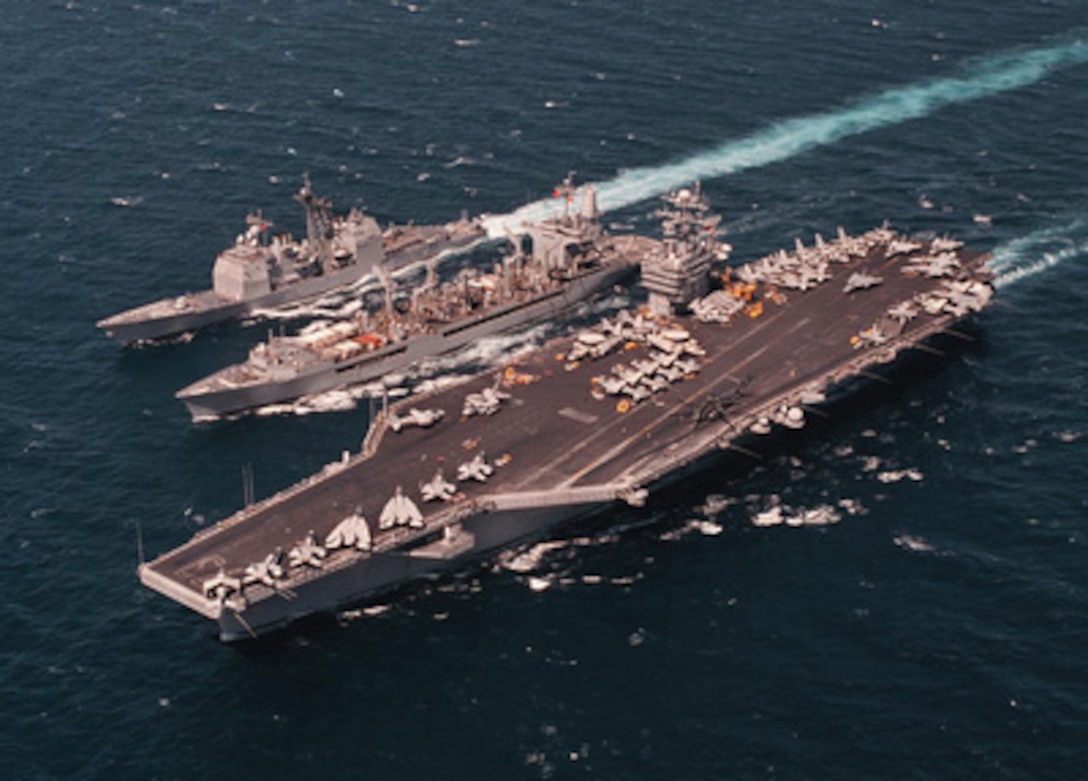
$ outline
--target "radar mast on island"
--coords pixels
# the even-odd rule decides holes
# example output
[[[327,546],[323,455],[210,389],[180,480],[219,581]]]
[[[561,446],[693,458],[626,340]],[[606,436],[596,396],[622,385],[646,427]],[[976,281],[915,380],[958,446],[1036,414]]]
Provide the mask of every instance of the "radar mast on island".
[[[732,247],[719,241],[721,217],[710,212],[710,206],[702,194],[701,185],[697,180],[692,189],[685,188],[661,197],[667,207],[655,211],[655,215],[662,220],[663,241],[659,249],[643,260],[641,266],[642,284],[649,293],[649,307],[656,315],[668,316],[686,311],[693,301],[708,294],[711,278],[711,267],[714,262],[726,260]]]

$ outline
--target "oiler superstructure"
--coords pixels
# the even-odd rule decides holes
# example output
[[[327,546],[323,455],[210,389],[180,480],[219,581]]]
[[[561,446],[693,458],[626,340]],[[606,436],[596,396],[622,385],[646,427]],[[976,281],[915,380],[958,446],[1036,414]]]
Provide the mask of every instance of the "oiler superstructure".
[[[386,273],[467,249],[487,237],[478,221],[465,219],[438,225],[392,225],[382,230],[375,219],[355,207],[346,214],[334,214],[330,200],[315,195],[307,179],[294,198],[306,211],[306,237],[299,241],[288,234],[271,235],[271,224],[259,212],[248,215],[245,230],[237,236],[235,243],[218,254],[212,270],[212,289],[163,299],[125,311],[97,322],[98,327],[123,344],[154,342],[230,320],[244,318],[269,307],[301,303],[329,292],[352,286],[377,270]]]
[[[143,583],[217,622],[223,640],[258,636],[306,615],[365,601],[413,578],[447,569],[621,503],[641,504],[650,493],[729,448],[754,453],[772,428],[803,428],[809,412],[915,349],[933,349],[925,343],[989,302],[992,292],[984,257],[943,239],[907,240],[884,228],[779,254],[730,270],[714,260],[721,248],[713,229],[644,243],[641,264],[656,305],[624,311],[464,385],[403,401],[376,416],[359,453],[347,454],[297,485],[240,511],[139,569]],[[693,208],[694,191],[677,194],[668,212],[692,225],[708,215]],[[703,276],[707,259],[714,273],[676,294],[678,268]]]
[[[428,262],[425,283],[401,293],[388,274],[381,274],[384,303],[376,312],[364,308],[345,321],[319,321],[308,325],[295,335],[271,336],[251,350],[247,360],[214,373],[177,392],[195,420],[208,420],[380,378],[429,358],[455,351],[484,337],[557,316],[572,305],[627,278],[634,272],[647,240],[638,236],[605,236],[601,230],[593,187],[587,187],[582,194],[580,208],[526,228],[532,247],[531,255],[521,251],[521,239],[513,239],[517,248],[488,270],[467,267],[454,278],[440,283],[435,262]]]

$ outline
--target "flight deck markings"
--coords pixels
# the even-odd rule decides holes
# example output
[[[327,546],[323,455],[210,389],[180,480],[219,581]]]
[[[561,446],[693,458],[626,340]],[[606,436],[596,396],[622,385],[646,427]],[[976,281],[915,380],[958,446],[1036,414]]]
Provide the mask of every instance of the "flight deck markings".
[[[571,485],[582,477],[625,450],[635,441],[643,437],[652,430],[671,418],[675,416],[675,410],[686,407],[699,397],[717,388],[726,380],[736,381],[731,373],[725,373],[717,380],[695,392],[676,405],[672,413],[654,419],[633,434],[577,472],[570,478],[562,483],[562,487]],[[741,368],[753,361],[769,349],[769,345],[761,348],[736,365],[733,370]]]
[[[599,421],[599,416],[577,410],[570,407],[566,407],[559,410],[558,414],[563,417],[585,424],[590,425],[594,424]]]

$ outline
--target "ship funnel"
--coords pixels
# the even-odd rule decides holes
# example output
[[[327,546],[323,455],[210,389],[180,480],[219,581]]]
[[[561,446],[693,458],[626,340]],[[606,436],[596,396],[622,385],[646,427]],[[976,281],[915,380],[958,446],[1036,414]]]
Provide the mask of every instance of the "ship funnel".
[[[588,185],[584,189],[582,198],[580,216],[584,221],[595,222],[599,220],[600,214],[597,201],[596,190],[592,185]]]

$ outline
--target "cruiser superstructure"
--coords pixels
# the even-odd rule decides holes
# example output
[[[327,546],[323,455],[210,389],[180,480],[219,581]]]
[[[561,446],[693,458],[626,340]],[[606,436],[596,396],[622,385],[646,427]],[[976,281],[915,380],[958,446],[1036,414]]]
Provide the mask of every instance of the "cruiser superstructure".
[[[725,449],[757,448],[760,438],[775,428],[803,428],[807,413],[876,371],[988,304],[992,293],[984,257],[946,239],[908,240],[885,228],[772,255],[734,270],[713,263],[719,248],[696,191],[673,195],[666,216],[678,229],[640,246],[640,261],[651,304],[612,317],[464,385],[405,400],[377,415],[358,454],[345,454],[313,477],[235,514],[138,569],[143,583],[216,622],[225,641],[260,635],[310,613],[328,611],[373,597],[415,577],[442,571],[618,503],[641,504],[651,492]]]
[[[258,212],[247,216],[245,231],[238,235],[234,244],[218,254],[212,271],[213,289],[159,300],[103,319],[97,325],[110,336],[124,344],[156,341],[203,328],[217,323],[249,316],[264,308],[307,301],[334,290],[345,288],[378,271],[386,273],[465,249],[487,238],[478,221],[466,219],[439,225],[394,225],[382,230],[374,218],[354,208],[344,215],[334,214],[330,200],[315,195],[307,180],[294,198],[305,209],[307,234],[300,242],[285,234],[270,236],[270,224]]]

